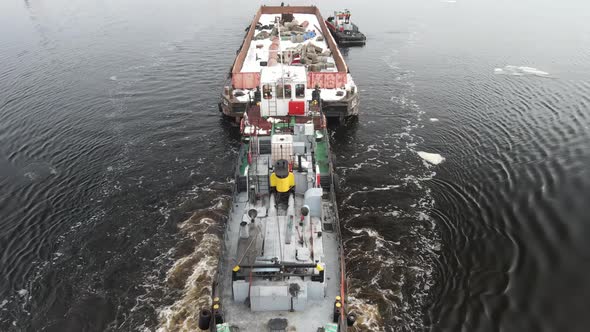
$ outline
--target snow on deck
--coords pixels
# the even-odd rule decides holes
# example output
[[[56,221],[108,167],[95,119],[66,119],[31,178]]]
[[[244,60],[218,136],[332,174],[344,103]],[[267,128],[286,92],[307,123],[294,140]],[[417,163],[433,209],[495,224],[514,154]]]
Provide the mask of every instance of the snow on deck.
[[[259,72],[263,68],[260,64],[260,60],[265,61],[269,58],[269,48],[272,42],[270,38],[259,40],[252,39],[248,52],[242,67],[241,72]],[[295,43],[290,40],[281,40],[279,51],[284,51],[290,48],[300,45],[306,45],[310,43],[320,47],[324,50],[329,50],[329,47],[325,40],[319,41],[316,39],[323,33],[318,29],[320,25],[315,14],[293,14],[295,20],[301,23],[305,21],[310,22],[306,30],[307,31],[316,31],[316,36],[301,43]],[[280,16],[281,15],[269,14],[262,14],[259,21],[263,25],[274,24],[276,16]],[[336,67],[322,70],[322,72],[337,72]],[[263,30],[257,30],[254,36],[263,31],[270,33],[272,29],[267,29]],[[335,63],[334,58],[331,56],[328,57],[328,63]],[[257,45],[263,45],[263,48],[256,48]]]

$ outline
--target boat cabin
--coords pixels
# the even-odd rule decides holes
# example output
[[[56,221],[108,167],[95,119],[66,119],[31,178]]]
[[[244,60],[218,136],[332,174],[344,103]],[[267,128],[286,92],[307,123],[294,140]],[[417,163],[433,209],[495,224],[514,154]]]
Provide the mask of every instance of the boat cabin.
[[[306,101],[306,95],[307,75],[305,67],[301,66],[277,65],[279,66],[266,67],[261,70],[260,83],[261,98],[260,103],[260,113],[262,117],[281,116],[289,116],[306,115],[308,108]]]
[[[330,17],[329,17],[327,21],[333,25],[337,30],[338,31],[342,32],[347,31],[353,31],[354,27],[350,20],[351,15],[349,10],[345,9],[344,11],[336,11],[334,12],[334,16]]]

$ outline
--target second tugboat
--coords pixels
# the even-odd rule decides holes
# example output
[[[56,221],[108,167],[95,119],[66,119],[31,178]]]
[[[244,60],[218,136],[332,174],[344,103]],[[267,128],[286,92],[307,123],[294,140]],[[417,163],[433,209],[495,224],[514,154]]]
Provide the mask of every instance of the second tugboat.
[[[350,21],[351,14],[349,10],[335,12],[333,16],[327,18],[326,23],[331,33],[338,44],[343,47],[350,46],[361,46],[366,44],[366,36],[360,32],[357,26]]]
[[[306,66],[278,63],[261,69],[256,92],[240,123],[242,141],[235,173],[235,183],[229,218],[225,231],[223,251],[219,266],[217,282],[213,285],[211,307],[202,308],[199,318],[199,329],[219,332],[268,331],[306,331],[343,332],[355,323],[355,315],[347,311],[347,286],[343,251],[334,185],[334,176],[325,114],[322,110],[321,88],[309,89],[309,78]],[[279,34],[274,52],[282,52],[281,38]],[[277,27],[284,18],[279,14],[273,23]],[[312,90],[310,101],[305,97],[308,90]]]

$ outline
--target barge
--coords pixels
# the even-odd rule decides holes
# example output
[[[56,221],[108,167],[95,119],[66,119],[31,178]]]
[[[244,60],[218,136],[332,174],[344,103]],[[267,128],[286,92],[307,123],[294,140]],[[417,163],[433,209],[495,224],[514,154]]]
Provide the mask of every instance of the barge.
[[[314,94],[319,94],[320,107],[325,117],[343,120],[348,117],[358,115],[359,107],[359,92],[346,64],[318,8],[314,6],[261,6],[249,27],[229,74],[229,79],[223,90],[219,107],[220,112],[238,122],[255,103],[256,96],[262,95],[265,102],[275,103],[283,98],[278,87],[263,81],[262,72],[265,68],[276,68],[280,65],[285,65],[306,68],[305,89],[292,86],[291,90],[296,91],[296,99],[308,102],[311,101]]]

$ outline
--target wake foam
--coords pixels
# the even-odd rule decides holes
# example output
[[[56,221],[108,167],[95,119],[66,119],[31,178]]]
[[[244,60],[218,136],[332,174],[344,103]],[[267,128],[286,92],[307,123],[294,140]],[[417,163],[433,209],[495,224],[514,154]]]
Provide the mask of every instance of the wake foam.
[[[175,250],[180,251],[184,250],[188,252],[176,261],[167,273],[166,280],[167,286],[172,289],[180,290],[181,295],[179,299],[171,305],[160,310],[159,315],[160,324],[157,331],[199,331],[198,326],[199,311],[203,308],[212,306],[212,286],[217,275],[222,246],[223,217],[219,210],[208,210],[195,213],[190,218],[179,225],[181,233],[185,235],[185,241]]]
[[[349,294],[348,299],[348,312],[355,312],[357,316],[356,322],[352,331],[378,331],[383,329],[384,324],[383,319],[380,314],[378,306],[375,304],[369,303],[363,300],[357,298]],[[351,330],[349,327],[349,331]]]

